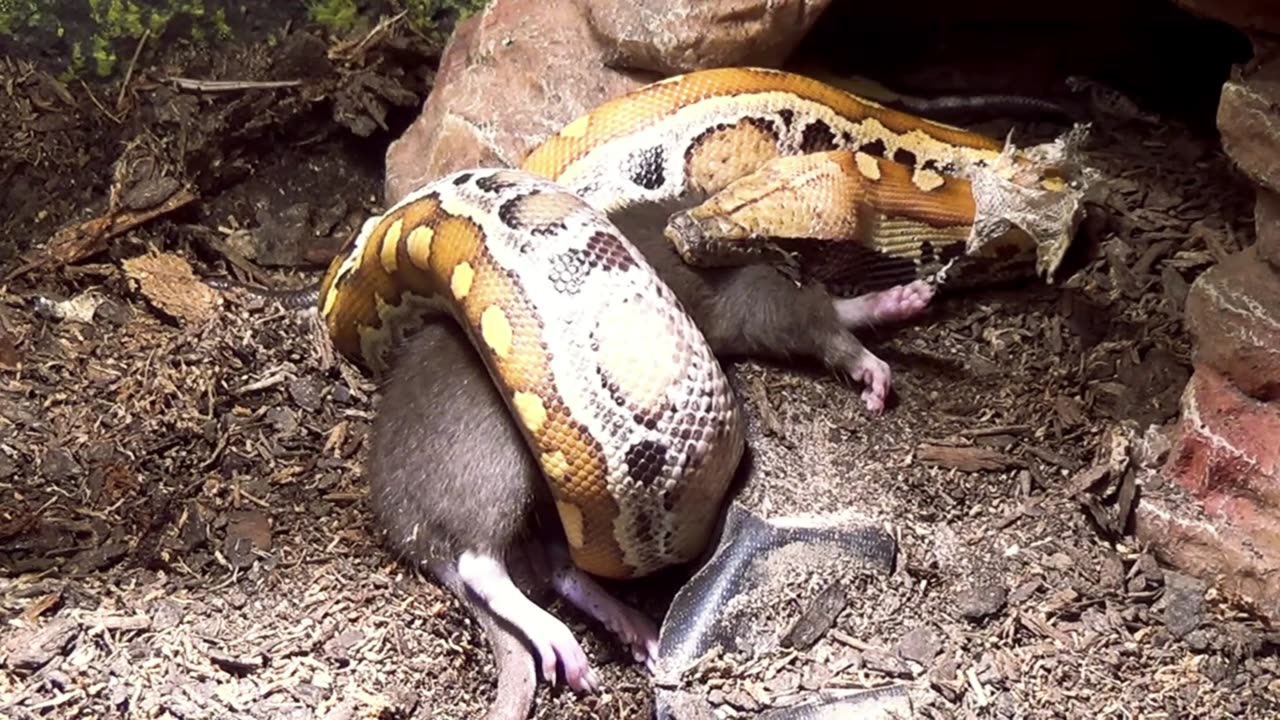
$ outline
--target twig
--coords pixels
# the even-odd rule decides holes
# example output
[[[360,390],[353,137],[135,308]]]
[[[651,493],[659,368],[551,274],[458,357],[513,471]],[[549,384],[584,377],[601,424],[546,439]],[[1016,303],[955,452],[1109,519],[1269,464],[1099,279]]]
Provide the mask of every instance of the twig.
[[[390,18],[384,18],[360,40],[354,44],[340,43],[331,48],[326,55],[331,59],[337,59],[351,57],[360,53],[370,44],[388,31],[392,26],[406,15],[408,11],[407,9]]]
[[[970,438],[983,437],[997,435],[1009,435],[1024,434],[1031,431],[1031,426],[1023,424],[1015,424],[1013,425],[994,426],[983,428],[977,428],[961,430],[959,434],[964,437]]]
[[[170,76],[165,79],[180,89],[201,92],[238,92],[259,89],[270,89],[302,86],[303,81],[299,80],[265,81],[229,81],[203,80]]]
[[[50,708],[54,708],[65,704],[70,701],[82,698],[85,695],[83,690],[77,688],[70,691],[64,692],[52,698],[29,706],[29,710],[36,711]]]
[[[86,83],[80,79],[80,83],[92,101],[99,110],[116,124],[121,124],[121,120],[107,109],[96,97]]]
[[[243,386],[233,391],[234,395],[240,396],[270,388],[288,381],[293,378],[292,374],[284,370],[279,370],[267,377]]]
[[[137,62],[143,47],[149,37],[150,29],[146,29],[139,40],[121,85],[117,100],[116,106],[117,112],[123,112],[123,106],[125,95]]]
[[[197,195],[187,190],[180,190],[159,205],[142,211],[130,211],[102,216],[59,230],[50,240],[45,248],[34,250],[23,256],[21,264],[6,275],[3,280],[7,282],[34,269],[55,263],[68,264],[94,254],[106,248],[106,241],[150,220],[173,211],[195,200]]]

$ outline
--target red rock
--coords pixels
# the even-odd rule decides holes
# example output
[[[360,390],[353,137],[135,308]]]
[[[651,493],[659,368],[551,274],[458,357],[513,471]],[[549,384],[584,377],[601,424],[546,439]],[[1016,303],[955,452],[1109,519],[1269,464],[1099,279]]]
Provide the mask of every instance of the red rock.
[[[1264,188],[1258,188],[1255,210],[1255,220],[1257,252],[1275,268],[1280,269],[1280,193],[1276,193]]]
[[[1136,531],[1140,540],[1151,543],[1163,560],[1190,574],[1218,584],[1221,589],[1256,604],[1262,612],[1274,619],[1280,619],[1280,510],[1280,403],[1259,402],[1240,393],[1224,376],[1207,367],[1199,366],[1183,397],[1183,414],[1172,450],[1157,478],[1146,483],[1136,516]]]
[[[1209,18],[1219,20],[1243,29],[1276,33],[1280,33],[1280,5],[1273,0],[1174,0],[1176,4],[1196,14]]]
[[[606,99],[638,87],[642,82],[604,66],[602,54],[576,0],[494,0],[483,12],[459,23],[442,56],[434,87],[419,118],[386,152],[385,201],[390,204],[426,181],[465,167],[516,166],[531,149],[571,120]]]
[[[609,66],[617,63],[660,70],[664,74],[728,64],[779,65],[809,29],[829,0],[713,0],[582,2],[575,0],[493,0],[482,13],[459,23],[441,59],[434,88],[416,122],[388,148],[384,200],[390,204],[426,181],[465,167],[517,166],[531,149],[575,118],[605,101],[659,77],[644,77]]]
[[[1224,150],[1250,178],[1274,191],[1280,191],[1280,111],[1280,59],[1272,59],[1262,65],[1245,79],[1233,78],[1224,84],[1217,114],[1217,123],[1221,136]]]
[[[586,4],[588,20],[606,54],[610,66],[652,71],[668,75],[706,68],[736,65],[775,66],[789,55],[829,4],[830,0],[673,0],[669,2],[637,2],[633,0],[595,0]]]
[[[1197,340],[1194,361],[1198,366],[1210,367],[1224,375],[1246,395],[1261,400],[1280,400],[1280,276],[1271,265],[1261,260],[1256,245],[1232,256],[1200,276],[1192,286],[1186,304],[1188,327]]]

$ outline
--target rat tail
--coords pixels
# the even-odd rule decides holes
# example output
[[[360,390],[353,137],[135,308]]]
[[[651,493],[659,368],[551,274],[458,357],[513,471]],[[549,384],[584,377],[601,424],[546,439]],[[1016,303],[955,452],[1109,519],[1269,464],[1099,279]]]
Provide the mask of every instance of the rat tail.
[[[456,596],[471,616],[477,620],[486,635],[492,650],[498,678],[495,698],[481,720],[525,720],[529,717],[533,702],[537,680],[534,657],[527,646],[506,624],[472,598],[456,569],[456,562],[430,564],[433,574]]]

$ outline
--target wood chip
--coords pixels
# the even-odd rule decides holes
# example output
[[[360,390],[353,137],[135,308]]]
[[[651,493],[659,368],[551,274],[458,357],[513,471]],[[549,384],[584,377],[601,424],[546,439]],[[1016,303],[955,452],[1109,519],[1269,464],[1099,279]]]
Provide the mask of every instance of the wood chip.
[[[79,632],[81,626],[76,621],[66,618],[54,618],[40,630],[16,634],[4,647],[5,652],[4,665],[21,670],[36,670],[42,667],[55,657],[63,653],[70,645]]]
[[[953,447],[934,445],[919,445],[916,450],[916,456],[924,463],[968,472],[991,471],[1003,470],[1023,466],[1022,462],[1017,459],[995,449],[984,447]]]
[[[29,624],[34,624],[39,617],[47,611],[59,603],[62,598],[61,590],[43,596],[29,606],[22,614],[22,619]]]
[[[99,627],[112,631],[141,631],[149,629],[151,625],[151,619],[145,615],[126,615],[104,614],[85,617],[85,623],[93,627]]]
[[[760,414],[762,426],[766,434],[780,438],[786,438],[784,426],[769,400],[767,390],[762,380],[756,376],[749,382],[747,392],[752,404]]]
[[[849,601],[848,593],[842,584],[837,580],[823,590],[800,615],[781,641],[782,647],[792,647],[802,650],[806,650],[813,646],[832,626],[840,613],[847,605]]]
[[[1106,464],[1097,464],[1077,473],[1066,486],[1066,495],[1070,497],[1077,496],[1090,490],[1109,477],[1111,468]]]
[[[1047,463],[1060,467],[1069,471],[1074,471],[1081,466],[1074,460],[1060,453],[1038,446],[1025,446],[1024,451]]]

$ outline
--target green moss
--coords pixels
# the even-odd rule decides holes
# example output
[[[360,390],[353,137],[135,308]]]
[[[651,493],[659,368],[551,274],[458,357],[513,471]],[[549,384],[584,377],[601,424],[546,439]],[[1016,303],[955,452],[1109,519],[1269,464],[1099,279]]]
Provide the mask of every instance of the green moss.
[[[311,20],[324,26],[334,33],[344,33],[349,31],[355,26],[358,13],[358,9],[355,0],[307,0],[307,7],[308,15]]]
[[[404,8],[407,12],[407,19],[412,27],[420,32],[431,34],[438,30],[437,24],[441,14],[449,12],[456,13],[457,20],[462,20],[480,11],[488,4],[489,0],[402,0]]]
[[[39,21],[39,13],[35,0],[0,0],[0,35],[9,35],[23,28],[32,26]]]
[[[86,70],[102,77],[110,76],[121,68],[120,56],[132,51],[144,34],[150,32],[153,41],[162,34],[174,19],[183,16],[193,19],[188,38],[199,45],[209,39],[229,40],[233,35],[226,10],[220,2],[207,0],[0,0],[0,36],[8,36],[36,48],[43,43],[57,42],[69,50],[62,76],[74,78]]]
[[[220,7],[215,9],[212,19],[213,28],[219,39],[228,40],[232,38],[232,30],[227,20],[225,8]]]
[[[78,41],[74,41],[71,46],[70,60],[68,66],[60,76],[60,79],[65,82],[71,80],[82,72],[85,62],[82,44]]]
[[[94,63],[94,70],[99,77],[106,77],[111,75],[114,70],[118,59],[108,38],[102,35],[92,37],[92,56]]]

